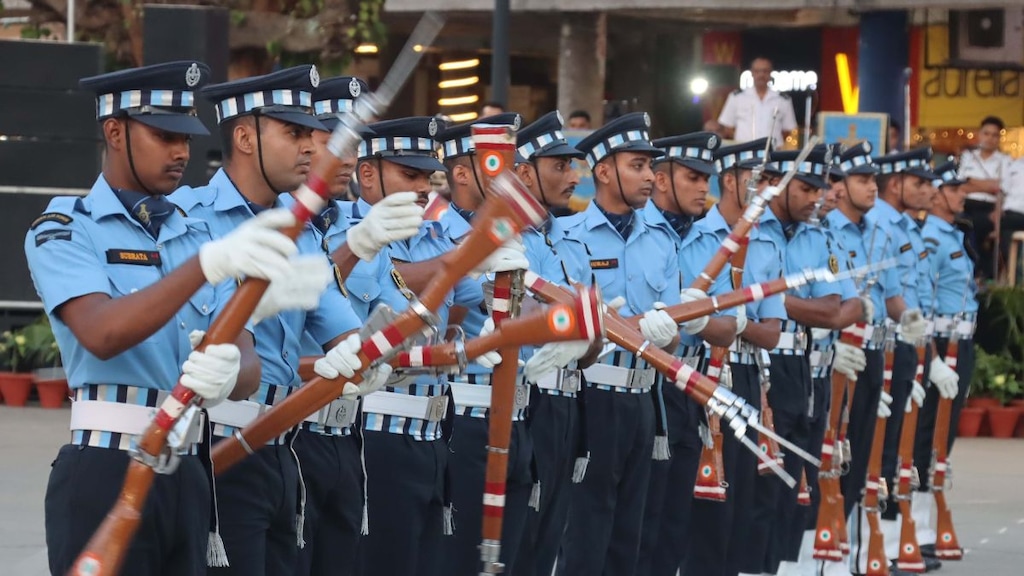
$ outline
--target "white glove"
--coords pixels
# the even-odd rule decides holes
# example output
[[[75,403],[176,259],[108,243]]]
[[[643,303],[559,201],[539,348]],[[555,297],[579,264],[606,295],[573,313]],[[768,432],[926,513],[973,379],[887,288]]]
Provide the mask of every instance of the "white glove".
[[[955,398],[958,393],[958,387],[959,377],[956,371],[949,367],[942,359],[936,357],[931,360],[930,367],[929,380],[935,385],[941,397],[945,399],[950,399]]]
[[[362,364],[358,356],[361,346],[359,335],[353,333],[326,353],[324,357],[314,361],[314,371],[318,376],[328,379],[334,379],[340,377],[351,378],[362,368]]]
[[[346,382],[341,396],[351,398],[365,396],[374,392],[383,387],[392,373],[393,368],[389,363],[385,362],[374,368],[369,370],[364,373],[362,382],[358,386],[350,382]]]
[[[915,381],[912,384],[910,400],[917,404],[919,408],[923,406],[926,396],[926,389],[919,383]],[[908,401],[907,412],[910,412],[910,405]]]
[[[290,270],[286,275],[271,282],[253,313],[251,323],[256,324],[265,319],[276,315],[284,310],[311,310],[316,308],[324,291],[331,280],[332,274],[331,266],[323,256],[311,255],[295,256],[289,260]]]
[[[917,342],[923,337],[927,327],[927,323],[919,309],[908,309],[903,312],[901,316],[900,323],[901,337],[903,341],[912,343]]]
[[[381,249],[392,242],[413,237],[418,233],[423,220],[424,209],[415,203],[419,195],[414,192],[390,193],[374,205],[361,222],[351,227],[346,234],[346,242],[351,252],[365,261],[371,261]]]
[[[859,296],[863,308],[862,319],[869,323],[873,321],[875,308],[873,301],[870,295]]]
[[[470,277],[474,279],[485,273],[502,272],[516,270],[525,270],[529,268],[529,262],[525,255],[525,245],[516,237],[505,242],[469,273]]]
[[[491,369],[501,363],[502,359],[500,353],[496,350],[492,350],[472,360],[485,368]],[[481,328],[480,336],[484,336],[494,332],[495,326],[494,322],[492,318],[487,318]]]
[[[823,340],[831,335],[832,330],[825,328],[816,327],[812,327],[811,330],[812,341],[818,341]]]
[[[860,349],[841,342],[835,342],[835,354],[833,366],[833,370],[842,374],[855,381],[859,372],[863,371],[866,366],[866,358],[864,352]]]
[[[620,310],[626,303],[626,299],[621,296],[617,296],[611,300],[604,303],[603,305],[602,312],[606,313],[610,311],[620,312]]]
[[[205,407],[212,407],[227,399],[234,388],[239,374],[241,356],[238,347],[233,344],[216,344],[207,346],[203,352],[193,350],[182,367],[181,384],[190,389],[203,398]],[[205,333],[201,331],[194,331],[188,336],[193,347],[198,345]]]
[[[710,319],[707,315],[682,323],[680,326],[684,332],[690,335],[695,335],[702,331],[707,325]],[[707,298],[709,296],[704,291],[693,288],[685,288],[680,293],[680,299],[681,303],[685,303]],[[660,306],[664,307],[664,303]],[[654,307],[657,309],[657,305]]]
[[[662,348],[670,344],[678,333],[678,326],[672,319],[663,309],[666,306],[660,302],[654,302],[654,309],[646,311],[643,317],[639,322],[640,331],[646,339],[657,347]]]
[[[746,305],[741,305],[736,308],[736,337],[740,336],[745,330],[748,324],[748,319],[746,313]]]
[[[228,278],[246,276],[273,280],[287,276],[290,267],[287,259],[297,251],[295,243],[282,234],[277,229],[295,224],[295,217],[288,209],[266,210],[249,220],[221,239],[203,244],[199,251],[199,263],[208,283],[215,285]]]
[[[892,415],[891,404],[894,398],[883,390],[881,394],[880,400],[877,411],[877,418],[887,418]]]
[[[525,377],[528,382],[536,382],[541,377],[554,370],[562,368],[570,362],[580,358],[589,350],[591,343],[585,340],[578,341],[552,342],[546,344],[536,351],[532,357],[527,361],[524,370]]]

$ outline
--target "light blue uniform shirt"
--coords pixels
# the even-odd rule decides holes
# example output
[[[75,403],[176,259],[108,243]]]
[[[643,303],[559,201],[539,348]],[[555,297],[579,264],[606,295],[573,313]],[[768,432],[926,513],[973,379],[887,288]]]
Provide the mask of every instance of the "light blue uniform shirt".
[[[93,292],[119,298],[149,287],[196,254],[202,244],[214,238],[205,222],[173,212],[161,226],[158,239],[154,241],[131,216],[101,174],[86,197],[54,197],[45,214],[55,214],[39,221],[26,235],[25,250],[32,279],[49,317],[67,375],[69,387],[76,389],[89,385],[113,384],[170,391],[178,381],[182,365],[191,351],[188,335],[193,330],[208,330],[212,320],[235,290],[229,282],[216,287],[204,284],[169,322],[138,344],[107,360],[97,358],[85,349],[57,313],[60,305]],[[145,264],[125,258],[125,253],[147,257]],[[98,400],[118,401],[116,396]],[[113,395],[117,388],[107,387]]]
[[[652,225],[662,228],[673,240],[676,246],[680,273],[680,287],[690,287],[718,249],[721,242],[712,234],[703,234],[696,229],[696,223],[691,227],[686,236],[681,238],[676,230],[667,220],[653,201],[649,201],[643,210],[645,219]],[[709,295],[720,295],[732,291],[730,276],[731,267],[727,264],[716,278],[708,292]],[[678,354],[691,357],[704,342],[700,337],[680,331],[680,343]],[[715,313],[714,317],[725,316],[736,317],[735,309],[730,309],[723,312]]]
[[[928,258],[928,254],[921,228],[908,214],[904,213],[903,217],[906,222],[906,229],[912,248],[911,252],[915,255],[914,263],[916,272],[912,278],[904,283],[907,287],[905,292],[911,292],[910,287],[911,283],[915,285],[919,306],[923,313],[929,315],[933,304],[933,286],[934,280],[931,274],[931,265]]]
[[[920,288],[918,280],[920,272],[918,266],[920,253],[923,249],[923,245],[916,251],[911,238],[909,228],[915,227],[913,221],[908,217],[883,200],[879,198],[872,209],[868,213],[881,228],[888,232],[890,240],[886,250],[886,256],[895,256],[898,261],[898,280],[901,286],[899,292],[903,297],[908,309],[920,309],[921,305],[919,293]]]
[[[944,316],[957,314],[962,311],[972,314],[978,311],[977,292],[977,285],[974,279],[974,263],[967,254],[964,247],[964,233],[952,224],[930,214],[922,231],[927,248],[930,253],[929,260],[932,277],[938,276],[935,313]]]
[[[876,222],[872,212],[863,215],[863,228],[854,223],[838,209],[830,212],[826,217],[829,229],[846,252],[845,262],[854,267],[858,267],[884,260],[886,256],[883,250],[887,250],[886,245],[892,245],[885,229]],[[886,299],[900,295],[902,288],[897,267],[891,267],[877,273],[877,280],[871,288],[870,293],[874,307],[874,315],[871,322],[878,325],[886,319]],[[873,246],[872,253],[869,258],[868,251]]]
[[[826,235],[821,229],[802,222],[794,225],[792,239],[787,239],[782,223],[768,206],[759,224],[760,235],[783,247],[783,272],[788,275],[808,269],[828,268],[831,254],[828,247]],[[842,294],[842,288],[835,283],[816,282],[792,290],[788,293],[801,298],[818,298]]]
[[[298,372],[303,331],[308,331],[321,347],[342,334],[359,328],[362,323],[336,285],[331,282],[322,296],[318,307],[312,311],[294,310],[284,311],[275,317],[263,320],[255,328],[256,351],[261,360],[262,373],[260,390],[251,399],[261,403],[271,402],[272,386],[298,387],[301,383]],[[227,234],[252,217],[253,213],[244,198],[224,171],[220,168],[207,186],[198,188],[183,187],[174,193],[171,199],[188,212],[207,221],[216,233]],[[313,232],[309,223],[296,241],[300,254],[323,254]]]
[[[641,314],[653,308],[655,301],[671,305],[679,303],[680,281],[678,259],[672,237],[663,229],[648,222],[644,217],[643,211],[635,211],[631,233],[625,241],[600,210],[595,202],[591,202],[587,209],[562,220],[569,238],[584,244],[590,252],[590,265],[596,282],[600,287],[606,302],[622,295],[627,302],[620,310],[624,316]],[[620,365],[628,363],[625,367],[647,366],[619,347],[616,352],[602,357],[601,362]]]

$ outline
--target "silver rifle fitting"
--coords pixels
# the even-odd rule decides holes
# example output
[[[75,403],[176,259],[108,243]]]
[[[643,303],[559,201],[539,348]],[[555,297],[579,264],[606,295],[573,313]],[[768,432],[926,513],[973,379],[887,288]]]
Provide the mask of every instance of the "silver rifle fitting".
[[[499,561],[501,548],[501,542],[493,540],[484,539],[479,546],[482,565],[481,576],[496,574],[500,574],[504,572],[504,564]]]

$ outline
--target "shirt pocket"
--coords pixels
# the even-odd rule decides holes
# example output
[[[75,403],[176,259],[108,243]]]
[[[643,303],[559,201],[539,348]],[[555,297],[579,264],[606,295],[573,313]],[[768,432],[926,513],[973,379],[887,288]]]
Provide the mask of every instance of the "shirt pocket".
[[[189,304],[195,313],[204,317],[208,317],[216,311],[221,303],[219,302],[216,289],[208,283],[204,283],[202,287],[189,299]]]
[[[378,299],[382,291],[379,279],[365,273],[352,272],[344,282],[350,298],[368,304]]]
[[[147,288],[161,279],[162,275],[158,268],[151,266],[143,266],[127,264],[108,264],[103,267],[111,285],[111,297],[125,296]]]

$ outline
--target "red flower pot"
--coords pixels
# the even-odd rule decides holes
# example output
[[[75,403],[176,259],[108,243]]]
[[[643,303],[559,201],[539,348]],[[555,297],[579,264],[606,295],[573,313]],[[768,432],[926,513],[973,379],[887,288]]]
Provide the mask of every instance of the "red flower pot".
[[[998,438],[1009,438],[1013,437],[1016,425],[1021,414],[1020,410],[1014,407],[1000,407],[988,410],[988,417],[993,437]]]
[[[32,375],[28,373],[20,373],[2,372],[0,375],[0,389],[7,405],[11,406],[22,407],[26,405],[31,390],[32,380]]]
[[[40,404],[43,408],[50,408],[52,409],[61,408],[64,402],[68,397],[68,388],[66,379],[35,380],[35,382],[39,398]]]
[[[998,408],[1003,405],[996,399],[988,397],[973,397],[973,396],[966,399],[965,406],[985,409]]]
[[[1015,407],[1020,410],[1024,410],[1024,398],[1020,398],[1016,399],[1009,400],[1008,406]]]
[[[965,406],[961,411],[959,415],[958,428],[958,437],[977,437],[982,421],[985,414],[985,410],[975,407]]]

